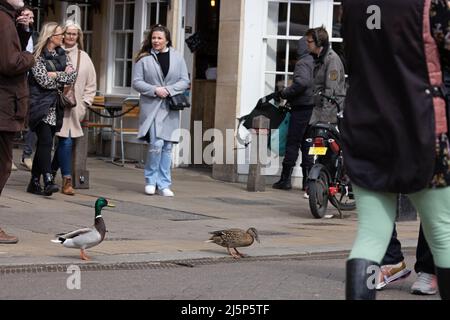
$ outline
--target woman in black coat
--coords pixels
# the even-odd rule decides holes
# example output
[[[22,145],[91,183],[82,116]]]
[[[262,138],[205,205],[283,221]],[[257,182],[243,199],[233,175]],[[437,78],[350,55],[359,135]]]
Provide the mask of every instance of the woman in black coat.
[[[399,0],[395,1],[369,0],[346,0],[343,4],[343,34],[349,70],[349,86],[346,99],[346,109],[342,127],[343,148],[347,172],[353,184],[359,213],[358,234],[347,264],[346,295],[348,299],[375,299],[375,278],[373,274],[383,257],[392,234],[396,212],[397,193],[407,194],[420,214],[424,233],[434,257],[440,293],[443,299],[450,299],[450,162],[448,132],[449,127],[442,70],[447,70],[448,44],[440,42],[441,36],[433,38],[431,20],[436,15],[431,8],[439,5],[444,17],[441,25],[448,26],[448,6],[445,0]]]
[[[76,72],[67,58],[66,53],[61,47],[64,35],[64,29],[55,22],[50,22],[43,26],[34,54],[36,62],[29,75],[30,91],[31,95],[30,100],[29,125],[30,129],[36,132],[38,138],[36,150],[33,163],[31,180],[27,188],[27,192],[40,195],[50,196],[60,189],[54,184],[51,172],[51,153],[54,134],[60,130],[64,113],[64,109],[58,102],[58,91],[63,89],[64,85],[73,83],[76,78]],[[44,179],[44,189],[41,188],[40,179],[41,174]]]

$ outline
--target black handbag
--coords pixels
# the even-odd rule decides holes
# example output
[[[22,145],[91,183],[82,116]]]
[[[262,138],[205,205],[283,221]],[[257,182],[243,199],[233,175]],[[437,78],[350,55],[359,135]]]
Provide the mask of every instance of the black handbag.
[[[270,129],[272,130],[278,128],[284,120],[287,114],[286,109],[277,107],[264,98],[261,98],[258,102],[255,108],[254,108],[249,115],[243,116],[240,120],[245,128],[249,129],[253,127],[253,119],[258,116],[262,115],[270,119]]]
[[[169,106],[171,110],[179,111],[190,107],[189,101],[188,100],[184,93],[183,93],[168,97],[169,101]]]

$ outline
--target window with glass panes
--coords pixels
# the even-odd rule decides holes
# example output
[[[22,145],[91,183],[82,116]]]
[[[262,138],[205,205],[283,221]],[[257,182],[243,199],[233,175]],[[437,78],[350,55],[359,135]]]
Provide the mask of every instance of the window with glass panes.
[[[346,63],[344,59],[344,45],[343,40],[341,34],[341,30],[342,22],[341,24],[342,14],[342,2],[338,2],[334,1],[333,4],[333,10],[332,31],[331,44],[333,49],[340,57],[345,67],[346,67]]]
[[[35,2],[28,1],[27,3],[33,8],[34,18],[34,30],[38,32],[40,32],[45,20],[45,14],[44,5],[43,1],[39,1]]]
[[[273,92],[276,87],[279,89],[290,85],[293,77],[293,73],[297,59],[297,42],[310,27],[311,7],[311,1],[286,0],[274,1],[267,1],[267,2],[267,17],[265,34],[263,40],[265,42],[266,52],[264,79],[264,90],[266,94]]]
[[[160,24],[166,25],[167,21],[168,2],[160,0],[137,0],[133,1],[119,0],[115,0],[114,5],[114,11],[113,15],[114,19],[112,32],[114,36],[114,48],[113,61],[114,65],[112,83],[112,88],[130,88],[131,84],[133,57],[134,52],[139,48],[146,35],[152,26],[159,23]],[[134,36],[135,26],[139,29],[142,24],[144,32],[141,38]],[[134,13],[137,10],[143,14]],[[135,16],[138,21],[135,21]]]
[[[147,33],[153,25],[157,24],[161,24],[165,26],[167,25],[167,19],[168,3],[165,1],[161,2],[160,0],[146,0],[146,15],[145,28]]]
[[[114,46],[114,51],[113,60],[114,64],[113,81],[113,87],[119,88],[130,87],[131,85],[133,50],[133,41],[134,23],[135,1],[124,1],[116,0],[114,4],[114,22],[113,26]]]
[[[90,0],[84,0],[85,3],[79,2],[76,4],[79,6],[81,14],[81,29],[83,30],[84,40],[84,50],[91,56],[92,50],[92,45],[93,23],[93,8],[91,4],[90,5]]]

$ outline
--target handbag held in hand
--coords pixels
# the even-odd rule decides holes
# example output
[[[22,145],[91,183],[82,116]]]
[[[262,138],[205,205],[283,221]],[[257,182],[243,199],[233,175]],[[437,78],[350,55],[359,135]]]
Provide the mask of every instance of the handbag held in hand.
[[[168,97],[169,102],[169,106],[171,110],[175,110],[177,111],[182,110],[186,108],[189,108],[190,106],[189,102],[187,98],[183,93],[172,96]]]

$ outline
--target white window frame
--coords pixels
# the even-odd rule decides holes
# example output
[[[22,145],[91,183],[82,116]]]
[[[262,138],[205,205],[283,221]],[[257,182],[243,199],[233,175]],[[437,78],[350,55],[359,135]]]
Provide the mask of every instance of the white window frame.
[[[35,10],[33,10],[35,14],[35,19],[34,17],[35,22],[34,25],[36,29],[37,33],[41,31],[41,28],[46,21],[45,16],[45,12],[44,8],[41,7],[42,3],[42,1],[38,1],[38,7],[35,8]]]
[[[269,0],[246,0],[244,4],[244,21],[241,56],[242,64],[239,76],[239,106],[238,117],[242,116],[251,112],[259,98],[263,96],[265,92],[267,49],[267,39],[271,39],[276,38],[282,40],[298,40],[302,36],[279,36],[267,35],[268,4]],[[328,31],[332,31],[333,13],[333,5],[342,3],[341,1],[327,0],[310,0],[310,9],[309,28],[317,27],[324,25]],[[246,148],[239,145],[237,156],[241,164],[246,162],[247,157]],[[244,164],[238,165],[238,174],[248,174],[248,165]],[[299,0],[278,0],[279,3],[303,3]],[[331,38],[330,42],[342,42],[342,38]],[[294,176],[301,176],[300,170],[294,170]],[[246,134],[245,130],[241,129],[241,137]],[[271,169],[264,174],[269,175],[273,174]],[[283,74],[288,74],[289,78],[289,73],[280,72]]]
[[[273,75],[275,76],[280,75],[284,76],[284,87],[288,86],[288,82],[289,76],[293,76],[293,72],[288,72],[289,60],[288,58],[290,49],[290,45],[289,41],[297,41],[303,37],[299,36],[288,36],[290,31],[291,4],[310,4],[310,10],[309,29],[312,25],[313,0],[266,0],[265,7],[265,11],[263,27],[263,42],[264,52],[262,62],[263,77],[262,82],[262,92],[266,92],[265,83],[267,75]],[[270,2],[275,3],[288,3],[286,25],[286,35],[271,35],[267,34],[268,8]],[[269,39],[282,40],[286,40],[286,49],[285,64],[284,71],[270,71],[266,70],[267,63],[268,41]],[[275,87],[269,90],[274,91]]]
[[[93,7],[89,0],[84,0],[85,3],[75,3],[81,9],[82,6],[84,9],[84,13],[81,17],[81,24],[80,26],[83,32],[84,40],[84,49],[91,57],[92,51],[92,47],[89,46],[93,44],[92,43],[93,30],[88,30],[88,24],[89,14],[85,13],[90,13],[93,9]],[[66,1],[61,1],[61,8],[62,20],[65,21],[66,17],[66,10],[70,4]],[[91,21],[91,25],[92,27],[94,21]],[[88,41],[89,38],[92,41]],[[93,15],[91,19],[93,20]]]
[[[160,0],[114,0],[109,7],[108,17],[110,17],[109,22],[109,34],[111,34],[111,41],[109,41],[108,52],[107,82],[106,89],[107,94],[120,95],[124,95],[137,94],[130,86],[115,86],[115,63],[117,60],[115,57],[116,43],[117,39],[116,34],[125,33],[133,35],[127,39],[132,39],[133,42],[132,47],[133,54],[132,59],[131,74],[133,74],[134,68],[134,56],[141,48],[147,28],[147,4],[153,2],[159,3],[157,7],[159,13],[159,8]],[[134,26],[133,30],[124,30],[118,31],[114,30],[115,8],[116,4],[125,3],[134,3]],[[124,81],[126,78],[126,72],[124,69]],[[126,19],[124,15],[122,19]],[[158,15],[156,19],[160,19]]]
[[[159,18],[161,7],[161,3],[163,3],[167,5],[167,2],[159,0],[145,0],[145,5],[144,10],[145,14],[144,19],[145,32],[151,31],[150,30],[151,26],[155,24],[161,23],[159,20],[160,16]],[[150,3],[156,3],[156,21],[151,23],[148,22],[150,21],[147,21],[148,14],[147,10],[148,8],[148,4],[152,4]],[[166,18],[166,22],[161,24],[166,24],[167,22],[167,16]]]

